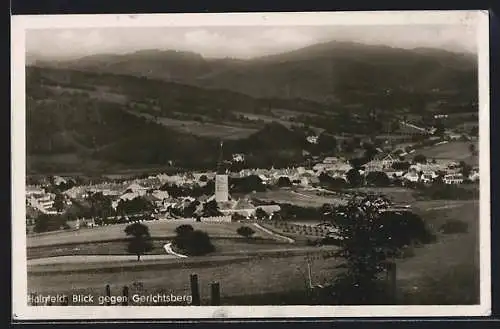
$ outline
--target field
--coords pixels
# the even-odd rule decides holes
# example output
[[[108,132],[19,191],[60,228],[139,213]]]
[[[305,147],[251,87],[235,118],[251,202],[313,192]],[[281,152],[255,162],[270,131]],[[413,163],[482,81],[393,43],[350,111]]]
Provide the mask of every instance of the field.
[[[49,234],[30,235],[27,239],[27,247],[36,247],[71,243],[94,242],[126,238],[124,231],[127,224],[118,224],[95,228],[83,229],[75,231],[65,231]],[[240,237],[235,231],[243,224],[235,223],[203,223],[180,220],[174,220],[170,221],[152,221],[145,223],[149,228],[152,238],[170,238],[175,236],[175,228],[180,225],[184,224],[188,224],[192,225],[194,229],[199,229],[207,232],[211,237],[226,238],[231,238]],[[255,237],[267,238],[272,239],[273,237],[262,231],[256,230]]]
[[[110,283],[112,290],[112,294],[117,294],[125,284],[131,287],[131,294],[138,292],[144,294],[162,292],[180,294],[189,294],[189,275],[197,272],[200,282],[200,289],[202,298],[209,298],[210,291],[209,282],[219,281],[221,285],[221,295],[223,305],[225,297],[255,294],[257,292],[280,292],[294,287],[294,289],[306,289],[308,281],[306,258],[302,255],[278,258],[273,257],[244,259],[239,261],[233,260],[229,263],[207,265],[200,267],[185,266],[173,268],[153,268],[141,271],[120,271],[109,273],[101,273],[75,272],[70,275],[66,273],[28,274],[28,286],[30,291],[49,293],[66,293],[70,294],[83,293],[90,293],[101,296],[104,292],[104,285]],[[322,262],[318,261],[312,263],[312,280],[315,284],[324,282],[329,279],[334,271],[335,262]]]
[[[160,117],[155,121],[165,126],[177,129],[178,131],[190,133],[198,136],[211,137],[216,137],[226,139],[239,139],[247,137],[258,130],[257,128],[242,127],[238,125],[232,125],[218,124],[206,122],[200,122],[192,120],[182,120],[164,117]],[[129,113],[152,119],[153,117],[147,114],[129,111]]]
[[[477,156],[472,156],[469,147],[472,143],[474,145],[476,150],[480,150],[477,142],[469,142],[453,141],[445,144],[419,149],[417,153],[422,154],[428,158],[444,159],[448,159],[458,161],[464,161],[472,165],[478,165],[479,160]]]
[[[281,189],[279,190],[269,190],[265,192],[259,192],[252,194],[252,197],[265,201],[273,201],[279,203],[288,203],[293,204],[298,206],[309,207],[320,207],[326,203],[330,203],[330,204],[339,202],[339,198],[334,196],[320,196],[316,194],[316,191],[309,191],[301,189],[291,190],[293,189]]]
[[[129,255],[127,248],[128,243],[125,239],[112,241],[85,243],[76,243],[54,246],[41,246],[28,248],[27,256],[28,260],[49,257],[75,255]],[[286,247],[290,247],[288,244],[276,242],[271,240],[257,239],[248,239],[236,238],[230,239],[216,238],[211,240],[216,249],[216,251],[210,255],[245,254],[250,253],[255,251],[280,249]],[[165,255],[166,253],[163,246],[170,241],[167,239],[156,239],[152,241],[153,249],[145,255]]]
[[[429,304],[438,299],[443,303],[450,304],[460,304],[477,303],[479,294],[479,201],[444,202],[429,201],[423,202],[418,202],[415,206],[433,230],[437,230],[448,219],[458,219],[468,223],[468,233],[448,235],[439,234],[437,242],[415,250],[415,256],[401,261],[398,266],[398,279],[402,294],[401,299],[405,302],[411,304]]]
[[[409,204],[413,204],[415,202],[414,191],[410,189],[399,187],[363,187],[361,188],[346,189],[346,191],[351,192],[357,192],[378,194],[382,194],[388,198],[395,203]]]

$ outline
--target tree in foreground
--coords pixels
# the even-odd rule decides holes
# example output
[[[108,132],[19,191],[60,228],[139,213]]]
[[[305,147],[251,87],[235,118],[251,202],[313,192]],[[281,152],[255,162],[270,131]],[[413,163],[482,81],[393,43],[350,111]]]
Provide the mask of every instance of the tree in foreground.
[[[140,260],[141,255],[152,250],[152,243],[148,227],[146,225],[139,223],[134,223],[127,226],[124,230],[126,235],[130,237],[127,249],[129,253],[137,255],[137,261],[141,261]]]
[[[237,229],[237,233],[242,236],[246,238],[250,238],[251,236],[255,234],[255,231],[251,228],[247,226],[242,226]]]
[[[337,231],[335,238],[339,249],[335,256],[345,261],[338,267],[345,270],[335,278],[333,286],[333,293],[336,301],[343,304],[353,304],[357,305],[379,303],[381,296],[387,296],[379,279],[382,273],[386,270],[388,262],[392,262],[399,253],[401,249],[416,242],[427,243],[432,242],[431,234],[426,230],[425,223],[418,216],[408,212],[396,212],[388,211],[389,204],[378,196],[366,196],[364,197],[353,197],[346,206],[337,207],[334,212],[329,213]]]

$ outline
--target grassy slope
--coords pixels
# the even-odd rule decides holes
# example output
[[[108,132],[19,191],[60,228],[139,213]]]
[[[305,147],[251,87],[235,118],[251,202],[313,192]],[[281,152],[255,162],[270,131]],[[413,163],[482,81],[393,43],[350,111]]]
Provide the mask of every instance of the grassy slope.
[[[417,152],[429,158],[444,159],[448,159],[458,161],[464,161],[472,165],[478,165],[479,160],[478,156],[472,156],[469,150],[469,145],[474,144],[476,149],[479,149],[477,142],[468,142],[455,141],[447,143],[422,149]]]
[[[121,239],[125,238],[124,230],[127,224],[117,224],[103,227],[88,229],[83,229],[76,231],[65,231],[47,235],[43,234],[39,235],[29,235],[27,241],[27,247],[33,247],[54,245],[61,244],[89,242],[95,242],[116,239]],[[235,238],[240,236],[235,231],[243,224],[235,223],[201,223],[177,220],[175,221],[152,221],[145,224],[149,227],[151,236],[157,238],[170,238],[175,236],[175,228],[183,224],[188,224],[192,225],[194,229],[199,229],[208,233],[211,237],[230,238]],[[273,237],[260,230],[256,230],[255,237],[270,238]]]

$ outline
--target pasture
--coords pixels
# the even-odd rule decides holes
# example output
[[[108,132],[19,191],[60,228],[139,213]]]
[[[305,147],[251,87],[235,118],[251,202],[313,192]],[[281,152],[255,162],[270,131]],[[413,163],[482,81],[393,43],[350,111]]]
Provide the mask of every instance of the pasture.
[[[413,304],[430,304],[437,300],[447,304],[474,303],[478,302],[479,290],[479,201],[429,201],[417,202],[414,206],[434,232],[449,219],[462,220],[468,224],[468,233],[446,235],[438,233],[438,239],[436,243],[413,249],[416,256],[399,261],[398,268],[398,285],[402,292],[400,298],[404,303]]]
[[[38,247],[63,244],[70,244],[106,241],[126,238],[124,230],[128,224],[116,224],[106,226],[76,230],[55,232],[51,234],[38,234],[28,235],[27,240],[27,247]],[[150,221],[145,223],[148,227],[152,238],[164,238],[168,239],[175,236],[175,228],[180,225],[185,224],[191,224],[195,230],[202,230],[208,233],[210,237],[217,238],[235,238],[240,236],[235,231],[243,224],[237,223],[208,223],[196,222],[185,220],[162,220],[158,221]],[[273,237],[265,232],[256,229],[255,237],[272,239]]]
[[[479,160],[477,156],[473,156],[470,151],[469,148],[471,144],[474,145],[475,149],[479,150],[478,142],[473,142],[452,141],[447,143],[423,148],[418,150],[418,153],[423,155],[427,157],[427,158],[446,159],[458,161],[464,161],[471,165],[478,165]]]
[[[320,207],[326,203],[330,204],[334,204],[338,203],[342,201],[338,196],[323,196],[317,195],[317,191],[309,191],[302,189],[280,189],[278,190],[270,190],[263,192],[259,192],[252,194],[252,197],[265,201],[273,201],[279,203],[286,203],[293,204],[298,206],[307,207]]]
[[[191,120],[183,120],[165,117],[161,117],[154,119],[151,115],[128,110],[129,113],[147,118],[155,121],[167,127],[173,128],[179,131],[193,134],[198,136],[219,138],[228,139],[239,139],[248,137],[259,129],[254,128],[244,127],[236,125],[217,124],[208,122],[202,122]]]
[[[345,189],[346,192],[359,192],[371,194],[382,194],[388,198],[395,203],[412,204],[416,200],[414,196],[415,191],[407,188],[399,187],[363,187],[359,188]]]

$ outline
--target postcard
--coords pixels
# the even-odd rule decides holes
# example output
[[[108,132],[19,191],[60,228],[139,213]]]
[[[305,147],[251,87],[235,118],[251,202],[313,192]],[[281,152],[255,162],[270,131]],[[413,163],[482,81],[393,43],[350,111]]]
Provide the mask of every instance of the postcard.
[[[408,12],[342,12],[12,16],[12,192],[13,320],[221,319],[456,316],[487,316],[491,309],[490,244],[489,52],[488,13],[484,11],[416,11]]]

